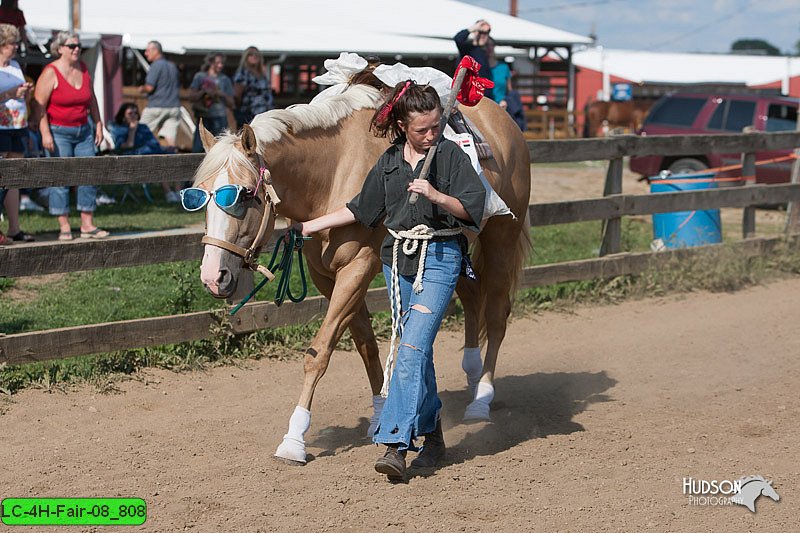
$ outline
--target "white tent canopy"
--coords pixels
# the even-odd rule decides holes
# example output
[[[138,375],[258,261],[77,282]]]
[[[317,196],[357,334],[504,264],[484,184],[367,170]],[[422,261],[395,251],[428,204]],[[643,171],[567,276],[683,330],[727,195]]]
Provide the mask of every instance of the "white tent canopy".
[[[755,56],[723,54],[665,53],[626,50],[593,48],[573,54],[574,65],[606,73],[638,83],[727,83],[754,86],[783,81],[800,75],[800,58],[776,56]]]
[[[204,0],[81,0],[81,30],[87,32],[130,35],[129,46],[143,49],[149,40],[159,40],[166,51],[176,53],[241,50],[253,44],[265,53],[310,54],[337,54],[344,50],[362,53],[391,53],[413,55],[453,55],[456,51],[451,37],[459,30],[482,18],[490,21],[494,38],[500,43],[520,46],[588,44],[589,38],[452,0],[405,0],[401,2],[382,2],[375,0],[267,0],[259,2],[250,0],[228,0],[223,2]],[[29,25],[35,28],[67,28],[69,24],[69,2],[65,0],[24,0],[20,3]]]

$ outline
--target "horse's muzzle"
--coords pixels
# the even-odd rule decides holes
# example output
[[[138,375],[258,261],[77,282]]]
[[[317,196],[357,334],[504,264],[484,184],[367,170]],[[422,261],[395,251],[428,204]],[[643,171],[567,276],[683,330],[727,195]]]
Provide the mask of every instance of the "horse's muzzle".
[[[216,298],[222,299],[227,298],[233,294],[236,288],[236,280],[229,269],[221,269],[218,273],[217,277],[215,280],[207,282],[203,280],[205,288],[209,294]]]

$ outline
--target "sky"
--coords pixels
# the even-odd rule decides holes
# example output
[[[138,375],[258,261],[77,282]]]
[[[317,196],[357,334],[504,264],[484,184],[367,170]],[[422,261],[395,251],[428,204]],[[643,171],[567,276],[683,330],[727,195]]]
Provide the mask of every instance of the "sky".
[[[703,52],[716,53],[729,51],[732,43],[740,39],[764,39],[784,53],[797,53],[796,44],[800,37],[800,0],[517,0],[518,17],[586,36],[594,31],[599,44],[608,48],[658,51],[663,52]],[[510,0],[460,0],[460,1],[507,14],[511,4]]]

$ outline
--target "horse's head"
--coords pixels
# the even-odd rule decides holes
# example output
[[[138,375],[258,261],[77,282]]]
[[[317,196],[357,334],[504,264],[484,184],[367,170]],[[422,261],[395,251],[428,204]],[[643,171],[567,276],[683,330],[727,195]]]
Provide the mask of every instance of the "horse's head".
[[[206,215],[206,233],[202,241],[205,245],[201,269],[201,280],[210,294],[218,298],[243,298],[253,286],[252,272],[256,266],[258,252],[269,238],[274,227],[273,199],[268,195],[269,175],[259,151],[257,139],[252,129],[245,124],[241,135],[226,134],[216,139],[200,123],[200,136],[207,154],[196,173],[193,192],[199,200],[194,200],[197,206],[205,201]]]
[[[779,501],[780,497],[777,492],[772,486],[772,481],[767,481],[761,488],[761,494],[770,498],[775,501]]]

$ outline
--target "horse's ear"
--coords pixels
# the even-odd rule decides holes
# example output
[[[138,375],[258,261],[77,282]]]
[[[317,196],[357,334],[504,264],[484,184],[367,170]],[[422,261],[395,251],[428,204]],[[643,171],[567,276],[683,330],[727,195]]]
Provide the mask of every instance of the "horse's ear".
[[[198,124],[200,137],[203,147],[207,154],[210,150],[217,142],[213,134],[204,127],[202,119],[201,118]]]
[[[244,123],[242,130],[242,146],[247,156],[253,156],[257,153],[258,147],[258,143],[254,132],[250,125]]]

